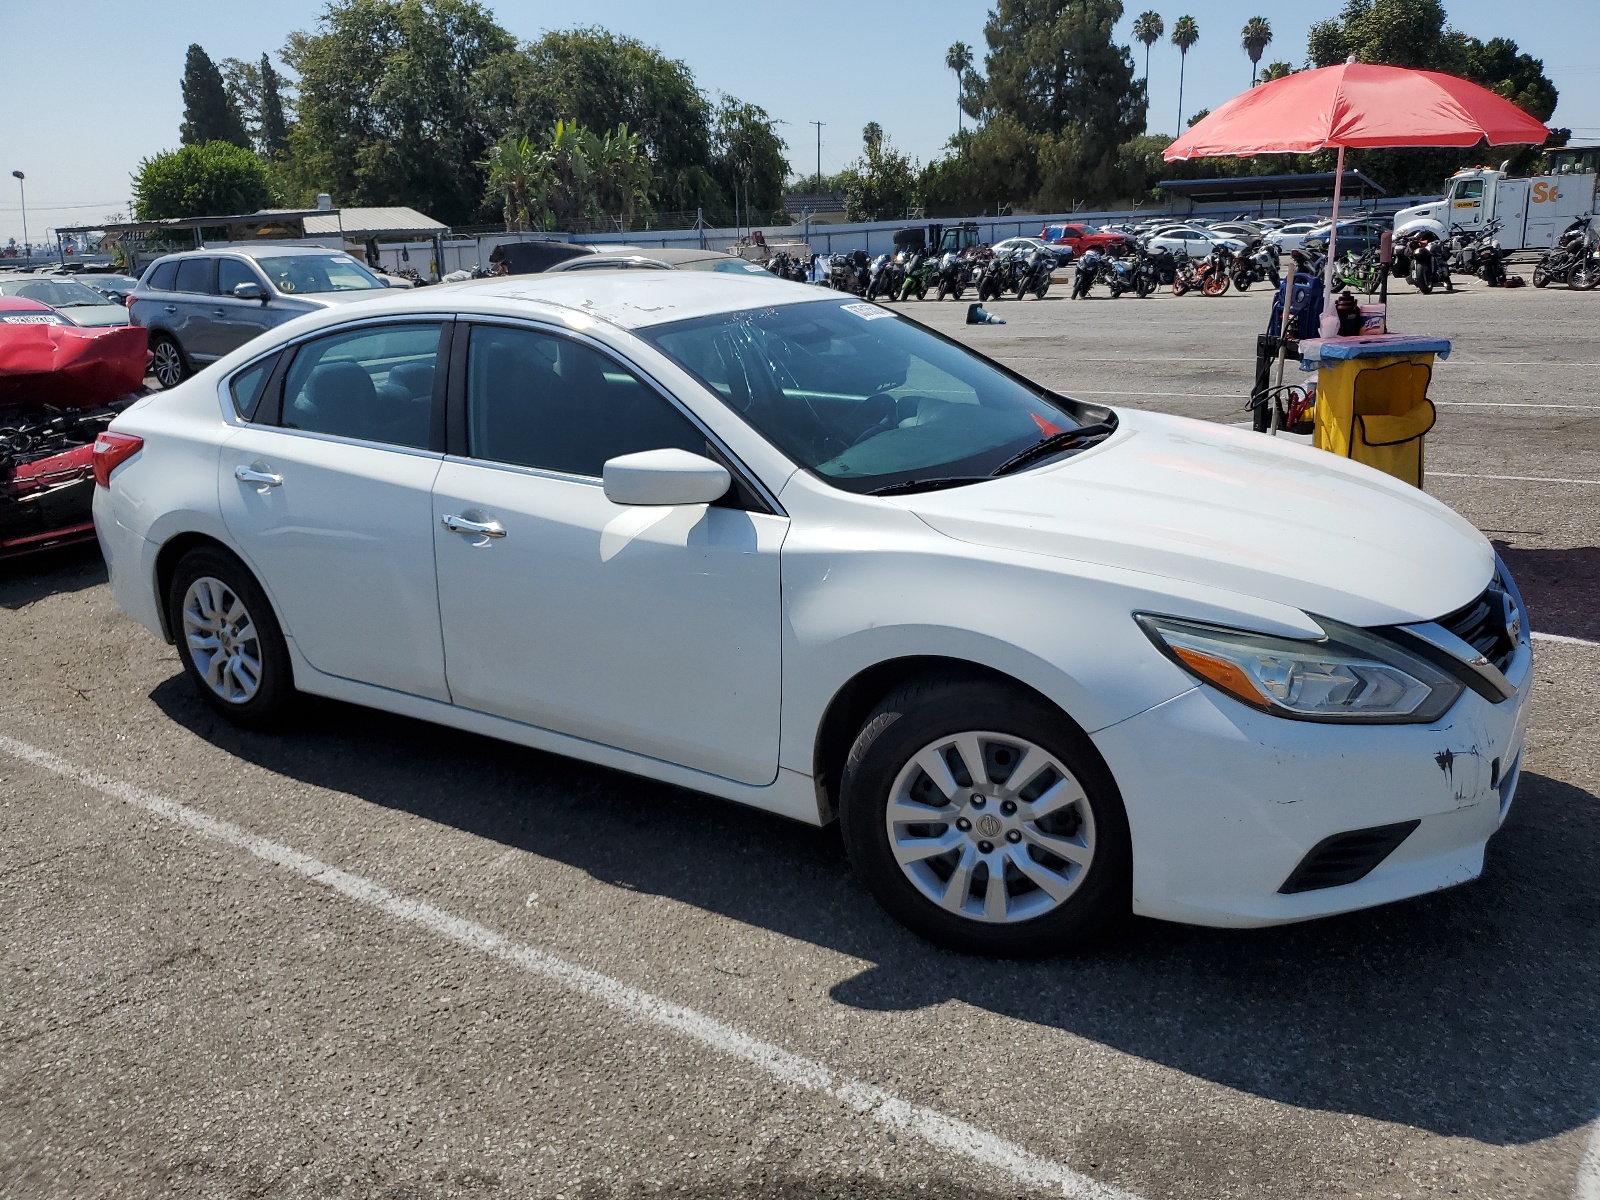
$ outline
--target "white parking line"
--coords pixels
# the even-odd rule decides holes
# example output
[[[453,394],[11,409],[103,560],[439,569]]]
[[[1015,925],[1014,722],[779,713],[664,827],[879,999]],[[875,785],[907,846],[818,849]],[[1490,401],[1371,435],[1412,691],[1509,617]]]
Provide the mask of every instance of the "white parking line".
[[[1586,1152],[1580,1165],[1573,1195],[1575,1200],[1600,1200],[1600,1118],[1597,1118],[1589,1139]]]
[[[1534,640],[1596,648],[1600,648],[1600,642],[1571,636],[1532,631],[1529,636]]]
[[[1600,479],[1579,479],[1555,477],[1537,477],[1515,476],[1468,473],[1456,473],[1428,470],[1426,474],[1428,478],[1448,478],[1527,482],[1543,482],[1567,484],[1600,484]]]
[[[385,914],[569,988],[614,1009],[689,1038],[714,1051],[750,1065],[792,1087],[833,1097],[863,1116],[899,1134],[914,1135],[939,1150],[1004,1173],[1023,1186],[1083,1200],[1139,1200],[1135,1195],[1099,1182],[971,1124],[930,1108],[915,1105],[879,1088],[839,1074],[827,1066],[746,1034],[722,1021],[509,938],[481,924],[451,914],[425,902],[400,896],[377,882],[349,873],[236,825],[148,791],[72,763],[48,751],[0,734],[0,751],[218,842],[247,852],[271,864]]]

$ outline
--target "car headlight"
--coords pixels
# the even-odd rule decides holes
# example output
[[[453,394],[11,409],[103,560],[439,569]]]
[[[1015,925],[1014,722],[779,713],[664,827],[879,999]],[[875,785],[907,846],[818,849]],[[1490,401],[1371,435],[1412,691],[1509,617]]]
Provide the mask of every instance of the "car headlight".
[[[1463,684],[1421,658],[1376,635],[1320,617],[1314,618],[1326,633],[1322,639],[1297,640],[1151,614],[1134,615],[1157,648],[1188,673],[1252,708],[1285,718],[1332,723],[1433,723],[1462,695]]]

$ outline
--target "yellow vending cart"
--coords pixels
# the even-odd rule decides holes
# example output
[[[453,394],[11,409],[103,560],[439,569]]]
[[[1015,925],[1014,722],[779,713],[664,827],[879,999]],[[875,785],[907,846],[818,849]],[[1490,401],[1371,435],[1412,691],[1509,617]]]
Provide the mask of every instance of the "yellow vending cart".
[[[1301,341],[1302,369],[1318,371],[1312,445],[1377,468],[1419,488],[1424,484],[1424,438],[1434,425],[1437,412],[1427,395],[1435,357],[1448,358],[1452,346],[1448,339],[1403,333]]]

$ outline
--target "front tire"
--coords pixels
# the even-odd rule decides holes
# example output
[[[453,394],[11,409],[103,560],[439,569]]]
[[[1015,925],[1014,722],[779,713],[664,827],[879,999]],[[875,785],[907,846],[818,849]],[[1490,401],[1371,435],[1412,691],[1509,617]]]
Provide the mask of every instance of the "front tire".
[[[200,547],[185,554],[175,569],[168,594],[168,619],[184,669],[204,700],[221,715],[242,727],[265,728],[281,723],[295,696],[291,664],[284,638],[269,601],[251,573],[237,557],[217,547]]]
[[[868,718],[848,757],[841,788],[841,832],[852,864],[883,908],[922,937],[962,953],[1033,958],[1058,953],[1089,938],[1130,909],[1131,847],[1125,813],[1115,784],[1086,735],[1049,704],[1022,689],[986,680],[933,678],[905,686],[886,698]]]
[[[177,341],[167,333],[155,334],[150,343],[151,372],[163,390],[174,388],[192,373],[187,359]]]

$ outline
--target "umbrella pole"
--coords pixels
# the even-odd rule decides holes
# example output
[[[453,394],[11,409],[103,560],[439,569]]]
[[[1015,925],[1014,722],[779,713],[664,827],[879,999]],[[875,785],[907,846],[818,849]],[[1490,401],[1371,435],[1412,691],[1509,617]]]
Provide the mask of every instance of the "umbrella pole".
[[[1278,332],[1279,338],[1276,377],[1276,384],[1270,396],[1269,402],[1271,406],[1269,431],[1271,436],[1276,437],[1279,429],[1278,420],[1277,400],[1282,388],[1287,354],[1287,329],[1289,322],[1291,301],[1295,274],[1291,260],[1291,269],[1289,275],[1285,281],[1280,323]]]
[[[1338,221],[1342,192],[1342,180],[1344,172],[1345,148],[1341,145],[1338,149],[1333,205],[1325,270],[1325,297],[1319,332],[1322,337],[1336,336],[1338,330],[1333,284]]]

